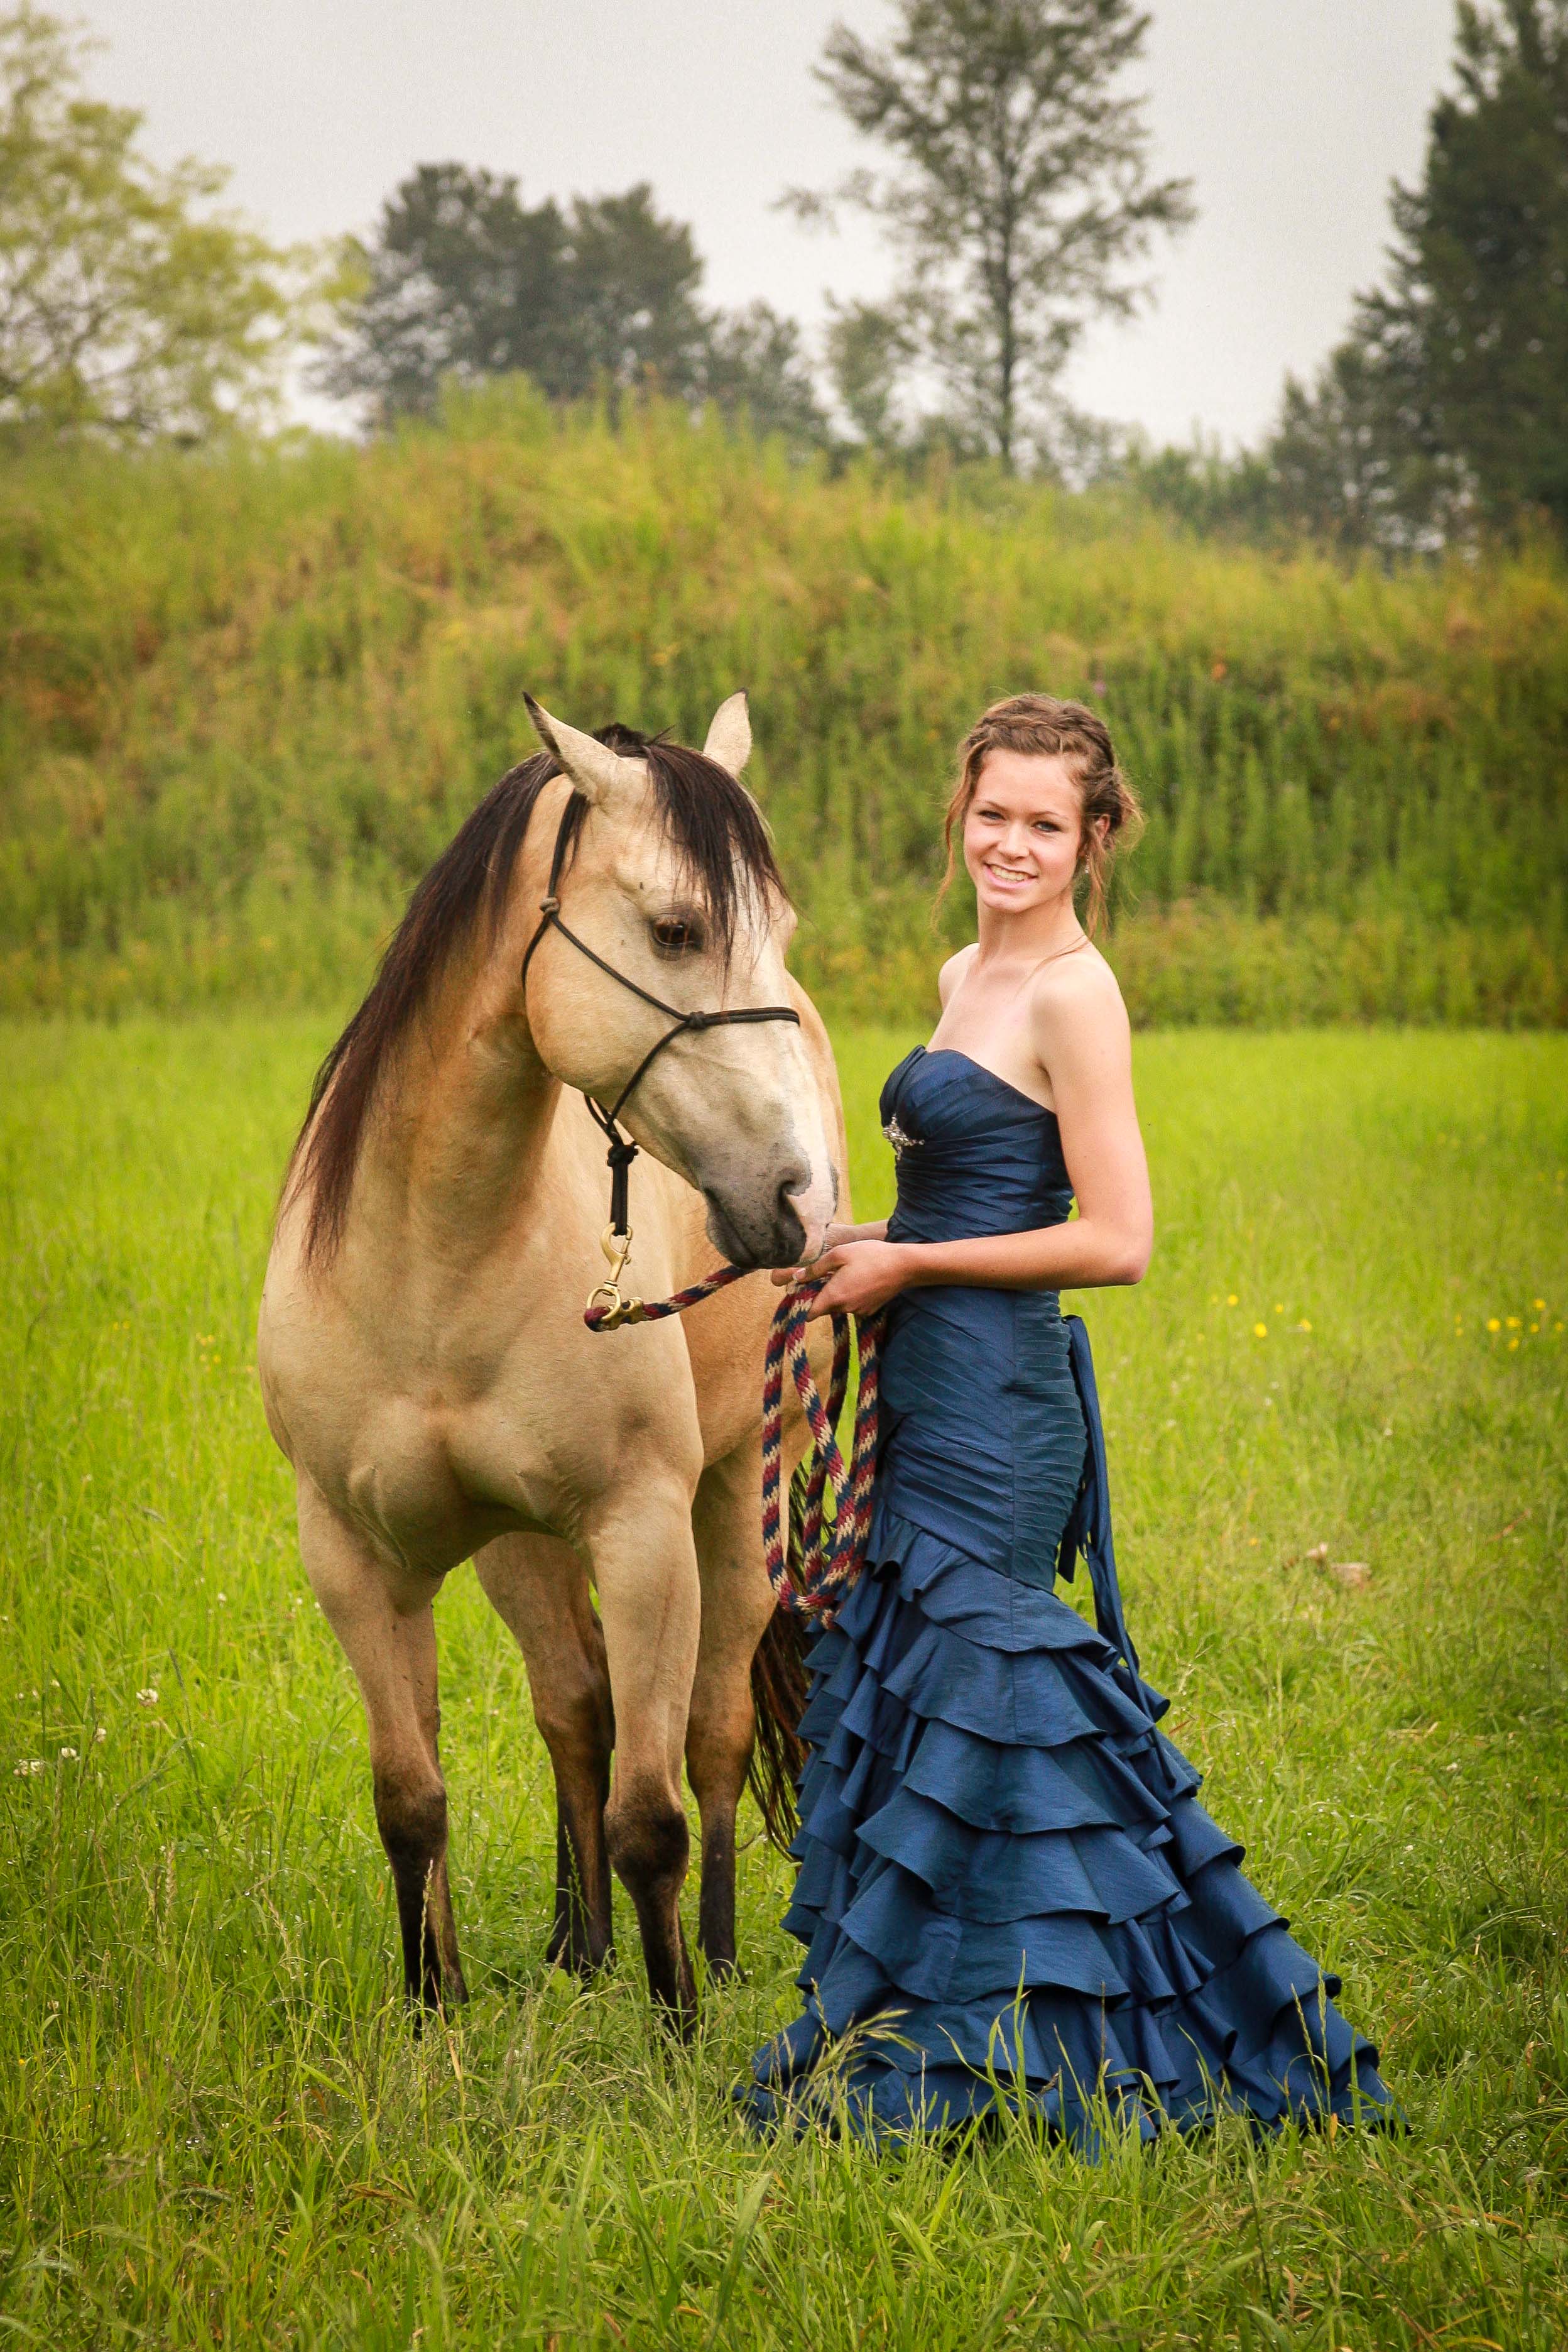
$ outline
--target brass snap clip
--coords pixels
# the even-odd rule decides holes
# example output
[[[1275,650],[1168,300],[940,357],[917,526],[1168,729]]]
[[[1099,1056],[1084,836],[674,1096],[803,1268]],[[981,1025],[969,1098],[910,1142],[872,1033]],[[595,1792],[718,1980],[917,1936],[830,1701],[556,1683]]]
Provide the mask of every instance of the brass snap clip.
[[[590,1292],[584,1313],[596,1318],[597,1328],[613,1329],[647,1320],[647,1309],[643,1299],[623,1296],[619,1286],[632,1249],[632,1236],[630,1226],[622,1234],[612,1223],[604,1227],[601,1245],[611,1270],[609,1276]]]

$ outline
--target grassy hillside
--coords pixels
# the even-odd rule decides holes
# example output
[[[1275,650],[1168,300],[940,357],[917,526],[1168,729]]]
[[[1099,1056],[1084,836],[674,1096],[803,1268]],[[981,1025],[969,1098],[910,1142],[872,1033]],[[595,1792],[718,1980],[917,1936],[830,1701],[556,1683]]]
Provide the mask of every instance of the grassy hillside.
[[[12,460],[0,487],[0,1006],[103,1010],[217,1000],[337,1001],[357,986],[408,887],[482,790],[532,744],[520,701],[525,687],[582,726],[612,715],[696,737],[721,696],[748,687],[759,744],[754,774],[803,909],[801,973],[840,1007],[902,1016],[924,999],[939,947],[926,922],[953,740],[986,700],[1025,685],[1090,695],[1106,709],[1150,812],[1113,946],[1135,1013],[1144,1020],[1357,1018],[1557,1023],[1568,1018],[1568,574],[1546,551],[1392,575],[1183,541],[1151,519],[1044,489],[955,480],[914,490],[857,472],[834,480],[669,412],[562,420],[506,387],[395,443],[122,456],[87,450]]]

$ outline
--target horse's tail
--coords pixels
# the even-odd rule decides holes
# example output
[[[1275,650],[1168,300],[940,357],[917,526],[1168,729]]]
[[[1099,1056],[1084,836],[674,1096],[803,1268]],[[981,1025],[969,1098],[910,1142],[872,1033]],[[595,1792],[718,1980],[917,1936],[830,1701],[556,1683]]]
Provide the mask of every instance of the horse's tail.
[[[798,1731],[806,1699],[805,1640],[807,1620],[777,1607],[755,1652],[751,1670],[751,1685],[756,1717],[756,1732],[748,1775],[748,1786],[761,1813],[768,1840],[780,1851],[787,1853],[799,1822],[796,1788],[806,1753]]]

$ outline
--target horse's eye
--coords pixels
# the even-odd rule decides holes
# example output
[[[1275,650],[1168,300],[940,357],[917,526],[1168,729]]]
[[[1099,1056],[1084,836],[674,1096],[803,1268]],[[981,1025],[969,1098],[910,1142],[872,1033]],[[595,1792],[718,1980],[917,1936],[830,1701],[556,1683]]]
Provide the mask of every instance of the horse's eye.
[[[674,955],[696,951],[701,949],[702,940],[697,926],[686,919],[676,917],[654,920],[651,928],[656,946],[664,953]]]

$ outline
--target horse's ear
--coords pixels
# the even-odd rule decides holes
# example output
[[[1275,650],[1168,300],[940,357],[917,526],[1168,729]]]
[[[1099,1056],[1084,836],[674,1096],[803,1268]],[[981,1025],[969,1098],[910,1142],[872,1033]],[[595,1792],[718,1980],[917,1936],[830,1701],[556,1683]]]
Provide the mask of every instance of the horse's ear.
[[[641,789],[646,781],[643,762],[626,759],[592,738],[551,717],[531,696],[525,694],[525,704],[540,740],[578,790],[594,805],[601,806]]]
[[[704,755],[727,771],[733,777],[738,777],[748,758],[752,743],[746,692],[736,692],[720,705],[710,724],[704,748]]]

